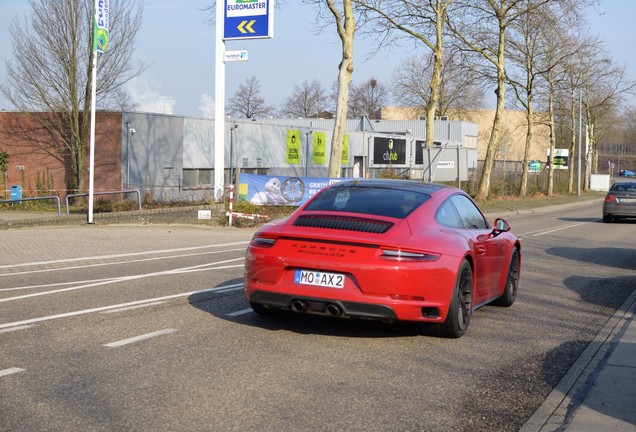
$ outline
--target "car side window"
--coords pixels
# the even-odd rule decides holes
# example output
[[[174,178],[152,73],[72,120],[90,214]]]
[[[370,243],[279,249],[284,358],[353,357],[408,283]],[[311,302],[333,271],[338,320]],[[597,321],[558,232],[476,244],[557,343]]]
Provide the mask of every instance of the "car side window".
[[[450,200],[457,209],[462,221],[464,228],[473,229],[488,229],[488,224],[483,216],[472,200],[465,196],[460,194],[456,194],[451,197]]]
[[[444,202],[439,208],[435,216],[438,223],[444,226],[455,228],[464,228],[463,223],[454,205],[450,199]]]

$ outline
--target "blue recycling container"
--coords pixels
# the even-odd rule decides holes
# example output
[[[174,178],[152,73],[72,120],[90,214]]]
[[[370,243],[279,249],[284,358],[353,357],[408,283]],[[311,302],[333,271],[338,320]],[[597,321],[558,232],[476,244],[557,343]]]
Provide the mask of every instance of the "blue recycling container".
[[[18,201],[22,199],[22,195],[21,186],[19,185],[12,185],[11,188],[11,200],[14,201]]]

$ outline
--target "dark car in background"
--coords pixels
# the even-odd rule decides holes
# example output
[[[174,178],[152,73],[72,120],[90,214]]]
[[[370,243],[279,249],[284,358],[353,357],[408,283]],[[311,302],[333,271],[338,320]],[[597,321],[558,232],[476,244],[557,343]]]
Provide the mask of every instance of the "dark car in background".
[[[636,218],[636,182],[618,182],[613,184],[604,199],[602,212],[603,214],[603,222],[606,223],[619,220],[623,218]]]

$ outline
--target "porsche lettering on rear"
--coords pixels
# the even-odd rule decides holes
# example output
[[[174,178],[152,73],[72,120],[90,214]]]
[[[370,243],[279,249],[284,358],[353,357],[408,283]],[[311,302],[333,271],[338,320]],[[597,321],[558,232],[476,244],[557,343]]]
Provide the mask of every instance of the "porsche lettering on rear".
[[[335,246],[313,245],[301,244],[292,244],[292,248],[295,248],[298,254],[317,255],[332,257],[343,257],[349,253],[355,253],[355,250],[353,250]]]

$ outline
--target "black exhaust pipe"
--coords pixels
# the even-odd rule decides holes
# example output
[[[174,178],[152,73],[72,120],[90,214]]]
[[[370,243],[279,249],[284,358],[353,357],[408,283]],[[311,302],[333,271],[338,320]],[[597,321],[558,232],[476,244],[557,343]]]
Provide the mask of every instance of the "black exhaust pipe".
[[[339,317],[341,316],[343,312],[339,305],[333,303],[326,306],[326,313],[331,316],[334,317]]]
[[[308,306],[306,302],[299,300],[294,300],[291,304],[291,308],[293,312],[299,313],[303,313],[307,311]]]

